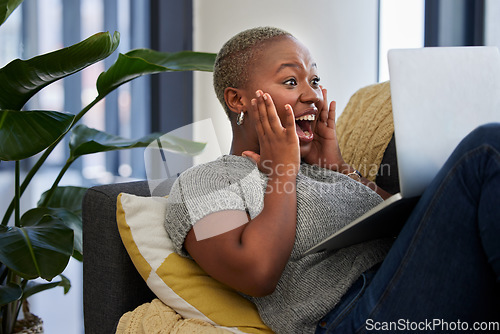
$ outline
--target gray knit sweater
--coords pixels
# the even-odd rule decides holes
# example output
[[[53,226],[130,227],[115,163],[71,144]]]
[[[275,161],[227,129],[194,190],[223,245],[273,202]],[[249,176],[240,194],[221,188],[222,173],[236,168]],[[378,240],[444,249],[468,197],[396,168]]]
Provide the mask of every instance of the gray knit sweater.
[[[246,297],[256,304],[263,321],[277,333],[313,333],[318,321],[333,308],[355,280],[365,271],[383,259],[389,246],[387,241],[375,241],[353,246],[334,252],[325,252],[304,256],[305,251],[371,208],[381,202],[381,198],[367,187],[342,174],[302,163],[296,180],[297,198],[297,222],[295,244],[289,260],[274,292],[266,297]],[[183,247],[185,237],[195,223],[206,215],[223,210],[247,210],[252,219],[262,211],[267,181],[266,175],[260,172],[252,161],[244,157],[228,155],[209,163],[193,167],[180,175],[173,186],[169,196],[165,226],[177,252],[182,255],[189,256]]]

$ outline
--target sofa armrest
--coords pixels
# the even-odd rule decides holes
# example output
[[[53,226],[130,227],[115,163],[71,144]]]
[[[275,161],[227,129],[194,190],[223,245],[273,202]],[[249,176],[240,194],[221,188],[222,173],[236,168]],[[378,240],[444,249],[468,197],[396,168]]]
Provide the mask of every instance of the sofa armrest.
[[[377,185],[383,189],[391,194],[395,194],[400,192],[399,179],[396,149],[395,137],[393,135],[384,153],[375,181]]]
[[[92,187],[85,194],[82,205],[84,263],[83,264],[83,283],[84,323],[86,333],[113,333],[117,323],[123,314],[134,309],[138,306],[153,299],[154,295],[136,270],[121,240],[116,223],[116,203],[118,194],[123,192],[141,196],[150,196],[150,189],[147,181],[133,182]],[[165,180],[160,191],[155,189],[155,195],[167,195],[174,180]]]

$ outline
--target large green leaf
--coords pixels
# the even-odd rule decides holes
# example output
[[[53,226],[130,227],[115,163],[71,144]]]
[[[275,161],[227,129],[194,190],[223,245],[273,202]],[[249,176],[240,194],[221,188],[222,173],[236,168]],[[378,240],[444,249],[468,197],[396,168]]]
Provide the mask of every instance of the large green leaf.
[[[88,188],[83,187],[69,186],[64,186],[62,187],[57,187],[50,200],[46,205],[47,207],[54,208],[63,208],[73,213],[78,216],[81,216],[81,207],[84,196]],[[38,205],[39,206],[43,203],[48,192],[48,190],[41,195]]]
[[[48,216],[44,216],[42,220],[38,222],[34,226],[16,227],[0,225],[0,261],[14,271],[23,278],[32,279],[39,277],[50,281],[54,277],[62,272],[65,268],[73,251],[73,230],[69,228],[58,219]]]
[[[10,15],[23,1],[24,0],[0,0],[0,24],[1,26]]]
[[[80,216],[76,214],[65,208],[56,208],[38,207],[27,211],[22,217],[21,223],[26,227],[29,226],[36,226],[37,223],[45,217],[47,216],[51,217],[60,221],[69,228],[73,229],[74,235],[74,243],[73,247],[78,253],[83,254],[82,229],[82,220]]]
[[[155,133],[135,140],[127,139],[100,131],[81,124],[75,127],[72,131],[69,144],[70,148],[70,154],[72,159],[82,155],[108,151],[133,148],[138,147],[147,147],[154,140],[160,139],[163,148],[176,152],[192,155],[200,153],[204,148],[206,144],[202,143],[189,141],[173,136],[167,134],[163,135]]]
[[[59,286],[63,287],[64,291],[64,294],[68,293],[71,287],[71,284],[69,279],[63,275],[58,275],[61,277],[61,281],[46,283],[38,283],[33,281],[29,281],[24,289],[22,298],[25,299],[37,293]]]
[[[21,160],[37,154],[55,142],[70,126],[74,119],[74,115],[53,111],[28,111],[6,110],[0,110],[0,160]]]
[[[49,200],[45,205],[44,202],[50,190],[43,193],[40,198],[37,205],[39,206],[44,205],[49,208],[54,209],[64,209],[59,212],[54,210],[52,214],[62,219],[68,226],[74,230],[74,248],[73,257],[79,261],[83,261],[83,255],[82,251],[83,247],[82,234],[82,219],[81,215],[83,198],[88,188],[72,186],[65,186],[61,187],[57,187]],[[66,213],[68,210],[71,214]]]
[[[8,284],[0,286],[0,307],[20,299],[22,296],[23,292],[22,288],[18,285],[13,283],[8,283]]]
[[[98,33],[75,45],[42,55],[26,60],[15,59],[0,70],[0,109],[7,109],[20,110],[29,99],[40,90],[51,83],[81,70],[86,67],[99,61],[107,57],[116,50],[119,42],[119,33],[115,32],[113,36],[109,32]]]
[[[171,71],[212,71],[216,54],[191,51],[184,51],[172,53],[155,51],[148,49],[136,49],[123,54],[119,54],[117,61],[106,71],[101,74],[97,81],[97,88],[100,96],[104,96],[126,82],[143,75]]]
[[[216,54],[214,53],[209,53],[190,51],[170,52],[161,52],[149,49],[135,49],[126,53],[126,56],[131,57],[141,58],[150,63],[162,66],[168,71],[205,71],[209,72],[213,70]]]

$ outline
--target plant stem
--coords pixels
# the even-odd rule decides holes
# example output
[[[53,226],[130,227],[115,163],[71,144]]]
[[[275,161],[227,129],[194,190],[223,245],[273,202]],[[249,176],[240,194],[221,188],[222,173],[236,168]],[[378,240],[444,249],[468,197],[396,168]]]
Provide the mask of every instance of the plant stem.
[[[17,303],[15,313],[15,319],[14,324],[17,319],[18,319],[20,311],[22,307],[26,302],[27,304],[27,300],[24,295],[24,293],[23,291],[23,295],[21,299],[17,301]],[[21,286],[23,290],[24,291],[26,286],[27,284],[27,280],[25,279],[24,278],[21,282]]]
[[[3,333],[7,334],[12,333],[15,323],[17,319],[17,314],[18,314],[17,310],[19,306],[20,300],[16,300],[4,306],[2,311],[2,329]],[[7,283],[11,282],[17,284],[19,281],[19,277],[12,271],[8,269]]]
[[[47,193],[43,201],[39,206],[42,207],[46,207],[55,192],[60,181],[68,169],[75,160],[76,159],[68,159],[66,163],[60,171],[52,186],[48,192]]]
[[[15,202],[15,226],[18,227],[20,226],[20,186],[19,188],[20,180],[20,164],[19,160],[16,160],[15,163],[15,198],[14,196]]]
[[[57,145],[65,136],[76,124],[89,110],[101,100],[105,97],[99,95],[88,105],[78,113],[69,128],[52,144],[47,148],[39,159],[35,164],[29,171],[20,187],[20,191],[19,198],[23,194],[29,184],[34,176]],[[3,225],[7,225],[10,218],[14,209],[15,203],[15,196],[6,211],[1,224]]]

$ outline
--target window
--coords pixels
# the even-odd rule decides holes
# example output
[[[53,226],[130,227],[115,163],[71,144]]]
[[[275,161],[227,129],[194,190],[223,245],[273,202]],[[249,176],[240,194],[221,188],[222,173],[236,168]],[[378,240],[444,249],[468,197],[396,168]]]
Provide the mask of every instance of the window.
[[[484,27],[485,29],[484,44],[488,46],[495,46],[500,47],[500,20],[497,19],[500,17],[500,2],[493,0],[486,0],[485,7],[485,18]]]
[[[387,53],[389,49],[396,48],[418,48],[424,46],[424,0],[380,0],[379,15],[379,82],[389,80],[389,75],[387,59]]]

